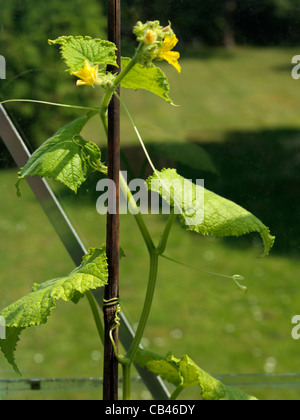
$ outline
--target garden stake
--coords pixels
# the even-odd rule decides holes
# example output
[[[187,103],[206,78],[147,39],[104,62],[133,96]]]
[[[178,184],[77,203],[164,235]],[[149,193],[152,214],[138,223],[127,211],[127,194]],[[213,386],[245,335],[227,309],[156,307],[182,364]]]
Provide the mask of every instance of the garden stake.
[[[119,296],[119,183],[120,161],[120,104],[116,97],[113,96],[108,109],[108,178],[114,181],[116,188],[116,214],[111,214],[107,213],[107,241],[106,245],[109,273],[109,277],[108,284],[105,289],[104,299],[107,301],[117,300]],[[117,303],[110,305],[104,305],[103,309],[104,313],[105,339],[104,348],[103,399],[106,400],[118,400],[118,363],[110,336],[110,332],[115,323],[115,315],[117,308]],[[117,48],[117,60],[119,68],[111,67],[109,70],[113,72],[119,72],[120,66],[120,0],[108,0],[108,39],[116,44]],[[113,339],[117,349],[118,347],[118,327],[113,330]]]

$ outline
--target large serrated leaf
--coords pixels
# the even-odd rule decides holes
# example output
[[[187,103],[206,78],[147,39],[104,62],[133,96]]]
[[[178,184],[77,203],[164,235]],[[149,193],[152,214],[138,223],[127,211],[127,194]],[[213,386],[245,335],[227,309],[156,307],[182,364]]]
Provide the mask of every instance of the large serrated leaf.
[[[108,278],[108,271],[106,253],[106,249],[104,245],[101,249],[90,249],[88,254],[83,259],[81,265],[72,272],[69,276],[48,281],[38,285],[34,285],[32,292],[22,298],[1,311],[0,315],[3,316],[6,322],[6,340],[0,340],[0,347],[5,356],[10,364],[17,370],[14,358],[14,352],[22,330],[29,327],[45,324],[56,305],[56,300],[70,301],[79,294],[82,295],[86,292],[106,285]]]
[[[84,67],[84,63],[87,59],[91,66],[98,65],[105,67],[108,65],[113,65],[117,66],[116,56],[115,52],[117,49],[114,43],[96,38],[92,38],[88,36],[62,36],[54,40],[49,40],[50,45],[60,45],[61,56],[69,68],[70,73],[76,72],[80,69]]]
[[[165,357],[161,357],[163,356],[139,348],[136,355],[134,362],[142,368],[146,368],[157,376],[159,376],[164,380],[178,387],[181,383],[181,378],[178,371],[177,366],[169,360],[168,355]]]
[[[195,386],[199,386],[199,391],[203,400],[255,400],[257,399],[235,388],[228,386],[226,386],[221,382],[207,373],[198,366],[186,354],[180,359],[175,357],[170,353],[164,357],[145,350],[139,349],[135,359],[135,363],[142,367],[147,369],[151,372],[177,387],[182,389]]]
[[[248,211],[233,202],[218,195],[206,189],[202,185],[197,185],[179,175],[175,169],[165,169],[161,172],[157,171],[152,177],[148,178],[147,183],[149,189],[159,193],[168,203],[172,207],[177,208],[182,226],[188,230],[214,237],[239,236],[256,232],[261,235],[264,245],[264,255],[268,254],[274,243],[275,238],[270,233],[269,228],[264,225],[261,221]]]
[[[101,157],[101,151],[94,143],[84,140],[79,134],[84,126],[90,118],[88,114],[73,121],[59,130],[36,150],[19,173],[19,180],[16,187],[19,187],[20,181],[30,176],[34,176],[47,177],[61,182],[76,193],[78,189],[86,179],[89,173],[95,169],[91,166],[91,161],[95,164],[100,163]]]
[[[167,101],[168,103],[173,104],[173,103],[169,96],[170,90],[169,82],[167,77],[161,69],[152,64],[147,67],[140,64],[136,64],[133,68],[124,78],[121,83],[122,87],[131,89],[135,90],[142,89],[149,91],[157,95]],[[121,66],[123,70],[128,63],[129,63],[130,59],[128,58],[122,58]]]
[[[15,352],[19,338],[20,335],[24,328],[20,328],[13,327],[9,328],[6,328],[6,339],[4,340],[5,339],[0,340],[0,348],[3,353],[5,356],[9,364],[12,366],[16,373],[21,374],[19,370],[15,361]]]

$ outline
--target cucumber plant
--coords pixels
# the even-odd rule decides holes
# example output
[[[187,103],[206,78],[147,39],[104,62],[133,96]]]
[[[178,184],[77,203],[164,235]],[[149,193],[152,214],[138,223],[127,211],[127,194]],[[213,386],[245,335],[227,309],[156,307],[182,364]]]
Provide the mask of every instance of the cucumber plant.
[[[63,36],[48,42],[52,45],[59,46],[62,57],[70,74],[77,78],[77,88],[99,87],[99,107],[82,109],[83,115],[61,128],[37,149],[19,173],[16,192],[21,195],[20,184],[24,178],[35,176],[47,177],[62,183],[75,193],[92,172],[98,172],[107,176],[107,167],[101,160],[101,151],[96,144],[83,138],[82,130],[91,118],[97,115],[107,134],[107,113],[110,102],[114,95],[120,100],[126,111],[139,141],[153,170],[153,175],[146,180],[148,190],[157,193],[169,204],[170,213],[158,244],[154,243],[141,212],[121,172],[120,186],[126,198],[131,212],[139,228],[149,254],[149,268],[148,285],[143,308],[135,336],[126,354],[119,354],[113,339],[113,330],[119,327],[121,307],[118,300],[115,316],[115,324],[111,331],[111,338],[117,359],[123,369],[123,399],[130,399],[130,377],[133,363],[141,365],[175,386],[170,399],[176,399],[184,389],[193,386],[199,386],[199,397],[209,400],[220,399],[256,399],[240,391],[224,385],[197,366],[186,354],[179,359],[171,353],[162,356],[141,349],[140,344],[147,324],[155,290],[159,261],[165,256],[170,232],[177,218],[184,230],[214,237],[239,236],[254,232],[260,234],[264,249],[263,256],[267,255],[272,247],[275,239],[270,233],[269,228],[251,213],[238,205],[184,178],[173,167],[159,171],[155,167],[131,115],[126,105],[117,93],[119,87],[136,90],[146,89],[173,106],[168,78],[157,64],[160,60],[165,60],[181,73],[180,54],[174,50],[178,41],[170,23],[166,28],[157,21],[149,21],[145,23],[138,22],[133,31],[137,39],[138,44],[132,58],[123,57],[119,74],[109,72],[108,67],[117,66],[116,45],[109,41],[82,36]],[[39,284],[34,285],[31,292],[1,311],[0,315],[6,319],[6,340],[0,340],[0,347],[8,362],[19,372],[15,357],[15,350],[23,330],[32,326],[46,324],[58,300],[77,302],[84,297],[88,298],[100,337],[103,343],[103,329],[101,316],[96,307],[91,291],[107,284],[108,270],[105,244],[100,244],[98,248],[90,248],[81,265],[68,275]],[[238,282],[243,278],[238,275],[231,277],[244,292],[245,287]],[[106,306],[112,302],[103,302]]]

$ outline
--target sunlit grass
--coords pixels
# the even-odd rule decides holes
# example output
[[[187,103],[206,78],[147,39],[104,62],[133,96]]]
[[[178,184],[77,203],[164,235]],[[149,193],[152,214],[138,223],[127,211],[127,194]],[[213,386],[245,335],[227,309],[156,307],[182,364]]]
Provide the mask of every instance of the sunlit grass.
[[[222,140],[223,136],[229,131],[287,128],[300,128],[299,116],[300,98],[299,94],[300,84],[291,77],[291,60],[293,56],[299,53],[299,48],[292,48],[239,48],[235,51],[229,52],[219,50],[204,52],[197,58],[186,58],[182,60],[182,72],[180,76],[170,65],[159,63],[169,78],[171,89],[171,98],[178,107],[174,107],[149,93],[142,91],[135,92],[122,89],[122,96],[128,106],[143,137],[147,142],[171,140],[179,143],[191,138],[207,140]],[[122,117],[122,145],[135,144],[136,140],[131,126],[124,111]],[[102,131],[99,127],[97,116],[91,122],[87,131],[101,143],[105,143]]]

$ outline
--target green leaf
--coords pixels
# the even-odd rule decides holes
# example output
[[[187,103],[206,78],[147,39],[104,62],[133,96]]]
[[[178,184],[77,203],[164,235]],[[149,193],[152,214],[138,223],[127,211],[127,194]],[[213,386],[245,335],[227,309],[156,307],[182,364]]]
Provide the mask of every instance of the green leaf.
[[[203,400],[255,400],[257,399],[233,387],[227,386],[207,373],[198,366],[186,355],[179,359],[175,357],[170,353],[165,357],[153,353],[145,350],[139,349],[135,361],[136,364],[146,369],[170,383],[180,390],[194,386],[199,386],[200,393]]]
[[[91,66],[99,65],[105,67],[108,65],[112,65],[117,66],[117,61],[115,52],[117,49],[114,43],[96,38],[94,39],[88,36],[83,37],[81,36],[62,36],[54,40],[49,40],[49,45],[60,45],[61,56],[69,68],[70,73],[76,72],[80,69],[84,67],[85,60],[88,60]]]
[[[216,237],[237,236],[241,236],[249,233],[256,232],[260,234],[262,238],[264,246],[264,256],[268,254],[274,243],[275,238],[270,235],[269,228],[264,225],[261,221],[248,211],[233,202],[222,197],[180,176],[175,169],[165,169],[161,172],[157,171],[152,177],[148,178],[147,183],[149,190],[157,192],[164,198],[171,207],[175,207],[182,225],[185,229],[205,235]]]
[[[22,330],[29,327],[45,324],[50,316],[52,311],[56,306],[56,301],[59,300],[69,301],[77,298],[78,294],[83,295],[86,291],[106,286],[108,278],[108,271],[106,253],[106,249],[104,245],[101,249],[90,249],[88,253],[83,259],[82,264],[66,277],[55,279],[39,284],[34,285],[31,293],[30,293],[1,311],[0,315],[3,316],[6,322],[6,340],[0,340],[0,347],[5,356],[10,364],[18,371],[15,363],[14,356],[15,348]]]
[[[165,358],[159,355],[139,348],[135,357],[134,362],[142,368],[145,368],[153,373],[157,376],[159,376],[164,380],[178,387],[181,383],[181,377],[178,371],[176,363],[173,363],[168,354]]]
[[[174,105],[172,101],[169,96],[170,90],[169,82],[167,77],[162,70],[151,63],[148,67],[144,66],[140,64],[136,64],[133,68],[124,78],[121,83],[122,87],[136,90],[143,89],[151,92],[157,95],[165,100],[169,103]],[[130,58],[122,58],[121,66],[123,70],[130,61]]]
[[[12,327],[10,328],[6,327],[6,339],[4,340],[0,340],[0,348],[7,360],[10,365],[12,366],[16,373],[21,374],[16,364],[14,355],[20,335],[24,328],[20,328]]]
[[[101,163],[101,151],[94,143],[84,140],[79,134],[91,116],[85,115],[75,120],[71,123],[58,130],[54,135],[40,146],[33,154],[25,166],[20,170],[17,186],[19,192],[19,183],[28,176],[36,176],[47,177],[61,182],[76,193],[78,189],[86,179],[89,173],[95,170],[105,172],[105,168]]]

